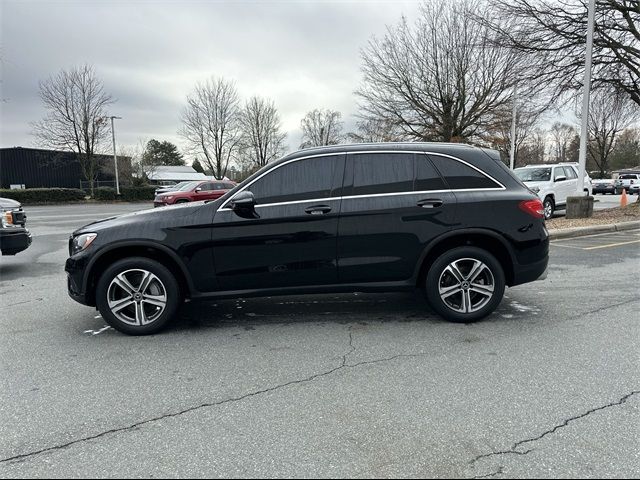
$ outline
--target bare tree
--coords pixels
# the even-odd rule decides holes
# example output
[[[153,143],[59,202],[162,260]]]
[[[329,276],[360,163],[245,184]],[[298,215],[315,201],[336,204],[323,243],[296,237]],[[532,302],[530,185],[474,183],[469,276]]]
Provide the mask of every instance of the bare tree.
[[[571,147],[578,132],[574,126],[565,123],[555,122],[549,131],[552,143],[551,148],[551,160],[558,162],[564,162],[573,161],[570,157]]]
[[[323,110],[316,109],[307,113],[301,121],[301,126],[303,134],[300,148],[304,148],[338,144],[342,142],[343,138],[342,130],[343,126],[341,119],[341,113],[327,109]]]
[[[625,94],[610,88],[597,90],[591,100],[589,115],[589,142],[588,149],[589,157],[595,163],[602,176],[610,170],[609,163],[610,157],[614,149],[620,133],[640,118],[640,108]]]
[[[515,166],[519,166],[520,154],[522,148],[530,142],[542,114],[542,108],[535,101],[528,99],[521,99],[517,106],[515,124],[516,124],[514,144],[515,149],[514,156],[514,162]],[[486,132],[481,135],[482,139],[500,152],[503,160],[507,165],[510,158],[513,114],[509,105],[496,110],[494,114],[494,119],[492,123],[488,125]]]
[[[60,72],[39,84],[39,94],[47,112],[44,119],[32,124],[33,132],[39,145],[57,150],[70,150],[76,153],[84,177],[90,183],[91,193],[93,195],[94,182],[99,172],[99,167],[96,156],[102,142],[110,133],[105,109],[115,101],[104,90],[102,82],[96,77],[92,67],[88,65],[60,71]]]
[[[254,96],[247,101],[241,113],[240,119],[242,131],[242,156],[248,158],[252,165],[261,167],[281,156],[284,150],[284,142],[287,134],[281,131],[281,124],[279,115],[272,101]]]
[[[500,22],[492,21],[492,27],[498,35],[498,45],[508,47],[524,57],[536,67],[537,77],[555,87],[555,96],[560,97],[567,93],[574,94],[578,93],[583,81],[587,18],[587,0],[493,0],[492,5]],[[636,104],[640,106],[640,0],[596,0],[593,65],[593,81],[596,88],[606,85],[625,92]]]
[[[520,166],[543,163],[546,159],[547,141],[547,132],[540,128],[536,128],[525,140],[519,149],[518,162],[515,166]]]
[[[398,128],[394,126],[393,122],[385,119],[365,118],[357,121],[357,131],[348,133],[347,136],[349,140],[358,143],[394,142],[401,141],[406,139]]]
[[[422,4],[420,16],[412,29],[405,18],[396,26],[388,28],[384,38],[373,38],[361,53],[362,61],[363,82],[355,94],[360,98],[361,117],[391,121],[405,135],[417,140],[457,141],[470,139],[481,132],[493,122],[495,111],[511,104],[514,87],[520,78],[534,78],[525,74],[527,66],[512,50],[495,45],[492,30],[476,20],[476,16],[483,17],[489,14],[486,8],[473,0],[460,0],[452,3],[429,0]],[[535,83],[531,82],[519,89],[521,96],[526,97],[536,88]]]
[[[223,178],[226,174],[230,161],[236,154],[240,145],[241,136],[239,99],[234,83],[225,80],[212,78],[206,82],[197,84],[193,92],[187,98],[187,105],[182,113],[182,119],[183,125],[179,132],[185,139],[193,153],[201,155],[202,159],[217,178]]]

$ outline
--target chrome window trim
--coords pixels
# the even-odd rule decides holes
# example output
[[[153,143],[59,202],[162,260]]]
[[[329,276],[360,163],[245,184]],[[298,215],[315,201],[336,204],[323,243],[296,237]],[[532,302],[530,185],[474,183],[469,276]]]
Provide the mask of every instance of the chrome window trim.
[[[431,193],[444,193],[506,190],[506,187],[500,182],[487,173],[463,160],[450,155],[436,152],[405,150],[362,150],[364,151],[344,152],[337,152],[304,156],[289,160],[265,172],[240,189],[234,196],[248,188],[254,183],[266,175],[285,165],[298,161],[314,158],[329,156],[349,155],[373,153],[402,153],[419,154],[445,157],[464,164],[477,171],[497,184],[500,187],[493,187],[469,189],[455,189],[431,190],[404,192],[396,192],[377,194],[356,195],[337,197],[326,197],[314,199],[256,205],[256,208],[294,204],[343,199],[368,198],[375,197],[405,195]],[[224,211],[232,211],[227,205],[233,197],[228,199],[218,208],[217,212]]]

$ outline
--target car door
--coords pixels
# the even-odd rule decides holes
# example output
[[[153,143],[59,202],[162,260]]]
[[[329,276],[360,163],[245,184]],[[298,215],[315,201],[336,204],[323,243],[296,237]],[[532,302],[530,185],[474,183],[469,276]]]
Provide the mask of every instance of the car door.
[[[194,190],[193,201],[210,200],[216,198],[215,186],[215,182],[203,182]]]
[[[555,196],[555,200],[556,206],[560,205],[562,206],[566,204],[566,199],[569,194],[570,185],[569,184],[568,178],[561,180],[560,177],[566,177],[566,173],[562,166],[557,166],[553,168],[553,177]]]
[[[402,281],[411,278],[422,253],[429,241],[452,228],[456,203],[455,196],[446,188],[442,179],[426,155],[412,152],[368,152],[348,154],[342,205],[338,229],[338,276],[341,283],[383,282]]]
[[[565,175],[567,178],[566,184],[567,190],[567,196],[573,196],[578,195],[578,175],[574,169],[570,166],[564,166]],[[585,189],[586,187],[586,178],[585,176]]]
[[[257,203],[255,210],[258,218],[242,218],[230,208],[230,200],[223,204],[214,217],[213,244],[215,268],[219,286],[222,290],[240,290],[330,284],[337,283],[336,254],[336,243],[340,198],[344,169],[344,154],[333,154],[291,160],[278,165],[259,176],[236,193],[246,190],[252,192]]]

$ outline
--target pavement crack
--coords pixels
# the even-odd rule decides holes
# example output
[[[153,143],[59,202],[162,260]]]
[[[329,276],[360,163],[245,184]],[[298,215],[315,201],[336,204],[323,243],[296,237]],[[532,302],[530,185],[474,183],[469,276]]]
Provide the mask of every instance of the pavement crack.
[[[472,477],[474,479],[478,479],[489,478],[498,475],[502,474],[504,471],[502,466],[500,466],[496,472],[488,473],[490,474],[480,475]]]
[[[180,416],[192,412],[203,409],[241,401],[253,397],[295,385],[311,382],[319,378],[329,376],[342,369],[347,368],[351,368],[360,365],[378,362],[361,362],[357,364],[347,365],[347,357],[357,349],[353,344],[353,334],[350,326],[348,330],[349,338],[349,349],[342,357],[341,364],[328,370],[310,376],[302,379],[294,380],[267,388],[248,393],[240,396],[228,398],[217,402],[209,402],[205,403],[175,412],[161,415],[123,427],[107,430],[94,435],[84,437],[58,445],[41,449],[27,453],[0,459],[0,463],[5,463],[17,461],[23,461],[31,457],[50,452],[67,448],[74,445],[101,438],[109,435],[131,431],[137,428],[166,419]],[[383,359],[379,361],[387,361],[400,356],[398,356],[387,359]]]
[[[541,440],[545,437],[554,433],[558,430],[563,428],[569,425],[569,423],[579,420],[599,411],[612,407],[619,406],[627,402],[628,399],[640,393],[640,390],[636,390],[624,396],[617,401],[598,407],[589,410],[579,415],[568,418],[559,424],[537,436],[519,441],[513,444],[509,450],[493,452],[480,455],[474,458],[470,463],[473,464],[481,459],[496,456],[509,454],[520,455],[525,455],[535,450],[533,448],[523,451],[518,450],[521,446]]]

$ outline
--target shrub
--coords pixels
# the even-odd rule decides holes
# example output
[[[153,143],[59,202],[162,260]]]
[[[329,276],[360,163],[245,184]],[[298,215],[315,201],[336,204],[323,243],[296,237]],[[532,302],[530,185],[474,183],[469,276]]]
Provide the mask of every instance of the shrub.
[[[0,197],[9,198],[25,204],[44,203],[60,203],[81,201],[85,200],[86,194],[83,190],[71,188],[32,188],[28,189],[0,189]]]
[[[106,201],[114,201],[117,197],[115,189],[110,187],[99,187],[94,189],[94,193],[93,197],[95,200]]]
[[[132,187],[125,187],[121,188],[121,199],[125,201],[150,201],[154,199],[156,187],[145,185],[146,186]]]

